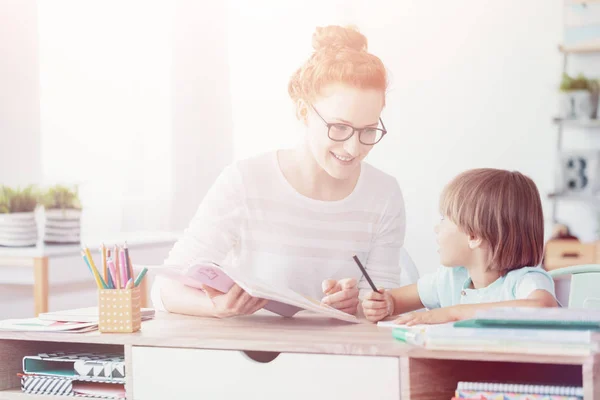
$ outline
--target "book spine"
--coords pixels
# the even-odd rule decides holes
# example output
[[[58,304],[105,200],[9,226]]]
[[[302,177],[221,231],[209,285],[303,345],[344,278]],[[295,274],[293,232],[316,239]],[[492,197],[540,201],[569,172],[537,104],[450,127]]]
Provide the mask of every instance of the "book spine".
[[[498,399],[505,400],[581,400],[583,397],[558,395],[538,394],[524,393],[502,392],[479,391],[471,390],[467,391],[463,390],[457,390],[455,394],[455,398],[462,399],[485,399],[494,400]]]
[[[457,386],[457,391],[479,391],[504,392],[538,394],[550,395],[569,396],[577,398],[579,397],[583,397],[583,388],[575,386],[563,386],[541,385],[518,384],[502,383],[470,382],[459,382]]]
[[[59,395],[67,395],[65,396],[73,395],[72,381],[68,378],[39,376],[23,376],[21,379],[21,388],[23,392],[30,394]]]
[[[462,351],[481,352],[508,353],[547,355],[582,356],[588,356],[596,350],[598,346],[583,345],[571,344],[573,345],[559,344],[547,344],[536,342],[514,342],[502,341],[462,340],[462,341],[431,338],[426,338],[425,348],[432,350]]]

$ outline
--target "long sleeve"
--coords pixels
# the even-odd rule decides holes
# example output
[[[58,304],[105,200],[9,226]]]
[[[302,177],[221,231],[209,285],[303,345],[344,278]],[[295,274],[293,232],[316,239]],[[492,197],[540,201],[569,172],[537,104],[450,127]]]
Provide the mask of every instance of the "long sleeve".
[[[186,267],[200,261],[210,261],[219,264],[225,260],[240,238],[240,228],[243,224],[244,212],[244,193],[241,175],[235,165],[231,165],[224,169],[206,195],[182,237],[174,245],[163,264],[168,267]],[[164,310],[160,295],[161,280],[158,276],[153,286],[151,295],[155,308]]]
[[[376,287],[382,287],[388,289],[400,286],[401,265],[400,264],[400,252],[404,242],[406,226],[405,217],[405,208],[402,193],[396,181],[394,181],[396,188],[393,194],[388,200],[384,211],[378,223],[378,229],[368,256],[365,267]],[[360,298],[372,290],[364,276],[359,282]]]

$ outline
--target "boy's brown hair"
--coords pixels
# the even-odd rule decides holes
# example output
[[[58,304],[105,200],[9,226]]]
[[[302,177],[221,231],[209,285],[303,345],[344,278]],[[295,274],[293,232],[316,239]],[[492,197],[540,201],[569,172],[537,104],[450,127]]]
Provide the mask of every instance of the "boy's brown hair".
[[[443,190],[440,201],[440,212],[454,223],[467,234],[480,238],[489,246],[490,254],[488,268],[500,271],[504,274],[511,270],[529,266],[536,266],[541,263],[543,255],[543,236],[544,224],[542,207],[539,192],[534,182],[528,177],[518,172],[487,168],[467,170],[454,178]]]

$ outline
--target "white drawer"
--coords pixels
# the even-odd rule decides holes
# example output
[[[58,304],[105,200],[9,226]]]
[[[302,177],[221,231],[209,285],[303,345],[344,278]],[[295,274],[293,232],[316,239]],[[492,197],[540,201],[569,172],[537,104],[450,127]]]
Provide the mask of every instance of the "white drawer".
[[[305,399],[309,400],[326,399],[363,400],[367,399],[396,400],[400,399],[400,383],[399,358],[390,357],[352,356],[310,354],[282,353],[273,360],[265,363],[255,361],[241,351],[132,347],[132,369],[134,398],[139,400],[166,399],[255,399],[266,400],[271,399],[286,400]]]

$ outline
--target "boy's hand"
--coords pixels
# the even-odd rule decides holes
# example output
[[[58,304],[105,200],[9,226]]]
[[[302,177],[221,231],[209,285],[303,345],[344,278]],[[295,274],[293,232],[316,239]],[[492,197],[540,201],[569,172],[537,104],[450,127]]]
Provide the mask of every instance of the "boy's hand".
[[[395,323],[409,326],[423,324],[439,324],[451,322],[459,320],[460,318],[455,307],[444,307],[436,309],[420,312],[415,312],[404,314],[394,321]]]
[[[394,310],[394,300],[389,291],[382,289],[378,290],[383,293],[371,292],[363,299],[362,304],[364,314],[367,319],[372,322],[376,322],[381,320],[388,316],[393,314]]]

